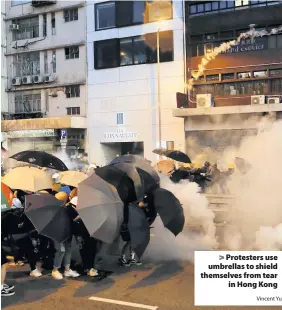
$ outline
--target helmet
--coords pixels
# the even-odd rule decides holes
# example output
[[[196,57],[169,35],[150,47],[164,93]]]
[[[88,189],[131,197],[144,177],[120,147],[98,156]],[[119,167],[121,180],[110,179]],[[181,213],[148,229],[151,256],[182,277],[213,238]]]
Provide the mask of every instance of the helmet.
[[[53,183],[52,190],[52,191],[59,192],[61,188],[61,184],[57,183],[55,183],[54,185]]]
[[[70,202],[72,204],[75,206],[77,206],[78,198],[77,196],[76,196],[72,198]]]
[[[68,197],[66,193],[64,192],[60,192],[56,194],[55,197],[56,198],[61,201],[66,202]]]
[[[229,164],[228,167],[228,169],[235,169],[235,165],[233,164]]]
[[[60,181],[60,175],[57,173],[56,173],[52,175],[52,180],[53,178],[54,183],[59,183]]]
[[[191,166],[192,165],[188,163],[184,163],[183,167],[184,166],[186,168],[190,168]]]
[[[17,198],[13,198],[12,203],[12,208],[22,208],[22,204],[20,200]]]
[[[194,166],[195,170],[196,169],[202,168],[201,167],[199,164],[195,163]]]
[[[74,188],[69,195],[69,198],[70,200],[76,196],[77,196],[77,190],[78,192],[77,188]]]
[[[44,190],[40,190],[39,193],[43,193],[48,194],[48,191]]]

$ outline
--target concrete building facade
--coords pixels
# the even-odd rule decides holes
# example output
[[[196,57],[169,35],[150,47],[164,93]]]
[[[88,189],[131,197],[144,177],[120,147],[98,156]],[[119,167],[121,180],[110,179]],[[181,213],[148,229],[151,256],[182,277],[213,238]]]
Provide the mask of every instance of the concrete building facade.
[[[244,136],[256,134],[259,122],[267,114],[276,119],[280,118],[282,109],[282,31],[275,31],[272,35],[243,40],[237,45],[220,54],[207,64],[203,75],[194,83],[192,91],[183,95],[178,94],[178,104],[172,114],[185,120],[185,130],[186,150],[193,159],[199,154],[208,154],[209,158],[216,161],[227,148],[239,146]],[[240,34],[250,30],[250,24],[253,24],[256,31],[265,31],[269,32],[273,29],[282,29],[282,1],[239,1],[185,1],[185,21],[187,61],[187,80],[191,78],[193,72],[198,72],[198,67],[204,56],[225,42],[229,42],[237,38]]]
[[[106,164],[118,154],[134,153],[142,155],[151,160],[156,159],[151,150],[161,146],[184,150],[184,120],[173,117],[172,110],[176,104],[176,92],[183,92],[185,88],[184,63],[183,10],[183,3],[179,1],[87,1],[87,39],[88,61],[88,122],[89,144],[89,159],[100,164]],[[159,43],[159,59],[157,51],[158,41]]]
[[[4,17],[6,42],[5,47],[5,54],[7,78],[7,82],[4,86],[8,101],[2,101],[2,131],[6,132],[8,140],[8,148],[9,154],[28,149],[45,150],[51,152],[55,151],[59,148],[60,130],[66,130],[69,138],[68,148],[71,153],[79,148],[85,151],[86,145],[87,86],[86,48],[85,42],[86,29],[85,1],[30,1],[26,0],[16,1],[4,1],[5,9]]]

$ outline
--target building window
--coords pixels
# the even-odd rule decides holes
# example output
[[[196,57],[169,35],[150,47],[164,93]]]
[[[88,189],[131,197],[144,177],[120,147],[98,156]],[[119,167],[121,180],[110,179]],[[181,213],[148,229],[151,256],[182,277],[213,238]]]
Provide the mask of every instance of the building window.
[[[237,77],[238,79],[242,79],[251,78],[251,72],[243,72],[241,73],[237,73]]]
[[[262,70],[264,71],[255,71],[254,70],[253,75],[255,78],[259,77],[257,78],[262,77],[266,77],[267,75],[267,70]]]
[[[52,69],[53,73],[56,73],[56,51],[53,51],[52,54],[52,63],[51,61],[52,65]]]
[[[99,3],[95,5],[95,10],[96,30],[109,29],[109,28],[120,27],[139,24],[155,22],[156,21],[170,19],[172,18],[172,1],[113,1],[107,2]]]
[[[282,3],[278,1],[258,1],[240,0],[232,1],[228,0],[230,1],[206,1],[201,3],[195,4],[196,1],[190,1],[194,3],[193,4],[189,4],[189,11],[191,16],[203,15],[204,14],[216,13],[222,11],[228,11],[243,8],[255,6],[264,6]]]
[[[206,33],[204,39],[205,37],[205,41],[213,41],[217,40],[219,36],[218,37],[218,33]]]
[[[109,39],[111,40],[99,41],[94,42],[94,63],[95,69],[99,69],[112,68],[116,67],[119,65],[118,52],[119,47],[118,42],[119,44],[118,39]]]
[[[270,84],[271,93],[276,93],[281,94],[282,92],[282,79],[274,79],[272,80],[271,81],[271,86]]]
[[[95,13],[96,26],[96,30],[107,29],[115,27],[115,15],[116,17],[115,10],[115,2],[107,2],[103,3],[95,4],[95,9],[96,15]]]
[[[223,74],[222,73],[221,78],[222,81],[227,80],[233,80],[235,78],[235,74],[233,73],[225,73],[227,74]]]
[[[80,107],[70,107],[66,108],[67,110],[67,115],[80,115]]]
[[[281,75],[282,77],[282,68],[278,68],[280,69],[271,69],[269,72],[270,76],[280,76]]]
[[[26,113],[37,112],[41,112],[41,92],[37,93],[31,92],[33,93],[27,92],[23,92],[19,93],[15,93],[15,113]]]
[[[78,85],[74,85],[70,86],[67,86],[65,89],[66,98],[69,98],[80,97],[80,86]]]
[[[47,74],[48,72],[48,55],[47,51],[44,51],[44,73]]]
[[[51,21],[52,35],[56,35],[56,23],[55,16],[55,12],[52,12],[51,15]]]
[[[14,41],[18,40],[22,40],[35,38],[39,37],[39,18],[37,15],[36,17],[21,19],[16,20],[12,20],[12,24],[16,24],[19,26],[19,30],[14,30],[13,33],[13,39]]]
[[[162,20],[166,20],[171,19],[173,14],[172,5],[172,1],[147,1],[146,3],[145,16],[145,22],[147,23],[154,22]]]
[[[47,35],[47,15],[45,14],[43,14],[43,37],[46,37]]]
[[[207,82],[212,81],[219,81],[219,74],[216,74],[212,75],[208,75],[206,76],[206,80]]]
[[[152,33],[141,36],[118,39],[114,39],[94,42],[94,61],[95,69],[102,69],[135,64],[156,63],[157,61],[157,33]],[[159,33],[160,47],[160,62],[166,62],[173,61],[173,31],[165,31]]]
[[[120,112],[116,114],[117,120],[117,125],[123,125],[124,123],[123,113],[121,112],[120,114]]]
[[[29,3],[32,1],[30,0],[11,0],[11,6],[15,6]]]
[[[78,8],[76,8],[72,9],[64,10],[64,16],[65,22],[75,21],[78,20]]]
[[[79,46],[73,46],[65,48],[65,56],[67,60],[70,59],[80,58],[79,57]]]
[[[13,76],[16,77],[26,76],[35,75],[39,75],[40,73],[40,56],[39,52],[33,52],[29,53],[26,53],[20,54],[13,56]]]

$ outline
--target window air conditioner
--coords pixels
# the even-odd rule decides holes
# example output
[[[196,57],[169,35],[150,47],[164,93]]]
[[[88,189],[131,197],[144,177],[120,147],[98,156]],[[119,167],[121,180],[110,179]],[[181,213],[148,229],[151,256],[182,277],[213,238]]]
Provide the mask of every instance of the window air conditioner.
[[[11,81],[12,85],[21,85],[21,78],[19,77],[15,77],[14,79],[13,77]]]
[[[20,29],[19,25],[15,24],[11,24],[10,26],[9,24],[9,29],[12,30],[20,30]]]
[[[26,76],[22,78],[22,84],[32,84],[32,77],[30,76]]]
[[[55,80],[55,76],[49,75],[51,76],[45,76],[44,79],[45,84],[46,83],[53,82]]]
[[[35,75],[37,76],[33,76],[33,83],[43,83],[44,81],[44,76]]]
[[[199,94],[196,96],[197,108],[208,108],[212,106],[212,98],[211,94]]]
[[[251,105],[264,104],[265,104],[265,96],[263,95],[258,95],[256,96],[251,96]]]
[[[280,101],[279,97],[271,97],[267,99],[267,103],[270,104],[279,104],[280,102]]]

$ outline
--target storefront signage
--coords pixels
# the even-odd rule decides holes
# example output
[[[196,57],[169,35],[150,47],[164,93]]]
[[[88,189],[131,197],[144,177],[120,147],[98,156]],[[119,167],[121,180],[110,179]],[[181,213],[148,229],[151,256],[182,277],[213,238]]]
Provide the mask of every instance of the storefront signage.
[[[264,50],[268,48],[268,38],[266,37],[262,37],[264,38],[257,38],[253,40],[249,39],[243,40],[237,45],[232,47],[225,52],[226,54],[233,53],[247,52],[254,51]]]
[[[104,133],[103,141],[106,142],[123,142],[132,141],[136,141],[137,135],[137,133],[135,132],[127,132],[126,130],[122,129],[117,129],[116,132],[108,132]]]
[[[34,137],[48,137],[55,136],[55,130],[53,129],[43,129],[41,130],[27,130],[15,131],[11,131],[7,132],[7,137],[10,138],[15,138]]]

